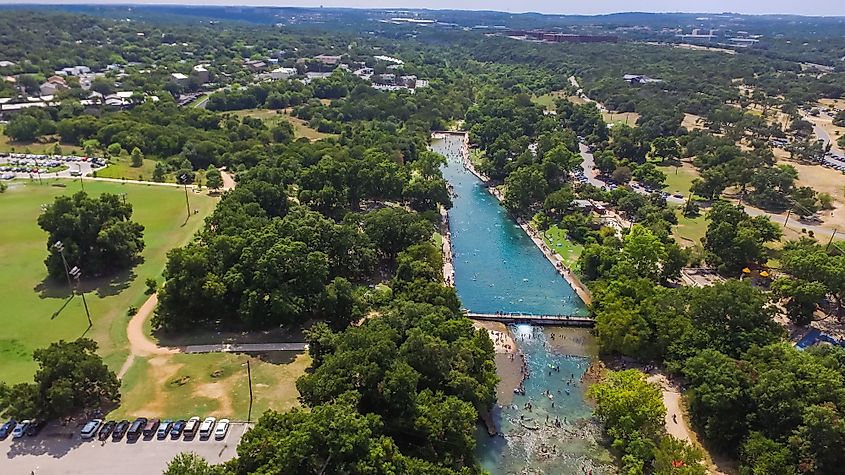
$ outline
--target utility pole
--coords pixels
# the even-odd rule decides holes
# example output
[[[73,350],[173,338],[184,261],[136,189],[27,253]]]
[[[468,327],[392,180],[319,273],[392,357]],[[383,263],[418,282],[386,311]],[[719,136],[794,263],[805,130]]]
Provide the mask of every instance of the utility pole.
[[[57,241],[57,242],[53,244],[53,248],[57,249],[60,253],[63,263],[69,287],[72,291],[73,286],[71,282],[70,270],[69,270],[67,262],[64,253],[63,254],[64,246],[61,241]]]
[[[190,219],[191,213],[187,185],[187,176],[183,174],[183,175],[180,176],[180,180],[182,181],[185,191],[186,204],[187,212],[187,219]]]
[[[835,228],[827,244],[826,248],[826,252],[828,251],[836,234],[838,230],[838,228]]]
[[[251,375],[251,371],[250,362],[248,358],[247,360],[248,382],[249,386],[250,402],[249,400],[248,418],[247,423],[251,423],[251,414],[253,403],[253,392]]]
[[[84,291],[80,289],[80,278],[83,272],[76,265],[71,269],[69,274],[75,278],[77,283],[77,290],[82,297],[83,302],[90,329],[93,325],[85,296]]]
[[[790,216],[791,214],[791,209],[789,209],[786,216],[784,223],[784,227],[786,227],[787,224]]]
[[[85,192],[84,191],[84,185],[82,173],[81,168],[81,164],[79,163],[76,165],[78,166],[78,170],[80,174],[79,179],[81,186],[81,191]]]

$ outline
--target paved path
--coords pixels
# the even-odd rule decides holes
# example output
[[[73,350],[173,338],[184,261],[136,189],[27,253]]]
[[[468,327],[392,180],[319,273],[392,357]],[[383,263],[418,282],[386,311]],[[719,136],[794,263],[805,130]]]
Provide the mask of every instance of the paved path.
[[[697,438],[693,436],[694,433],[684,415],[682,398],[680,388],[674,383],[663,373],[657,372],[648,376],[647,381],[655,384],[660,388],[664,405],[666,409],[665,422],[665,429],[668,434],[680,439],[700,448],[706,452],[705,449],[698,444]],[[715,475],[726,475],[713,459],[712,455],[707,453],[708,457],[714,464],[704,463],[707,465],[708,473]]]
[[[84,179],[86,181],[102,181],[120,183],[125,183],[146,185],[159,186],[180,187],[184,187],[185,185],[174,183],[147,181],[136,180],[115,178],[95,177],[85,176]],[[195,189],[196,185],[190,184],[186,186],[190,189]]]
[[[267,343],[245,344],[230,343],[198,345],[189,345],[184,348],[185,353],[209,353],[216,352],[239,353],[247,353],[277,351],[304,351],[308,349],[308,344],[303,342],[288,342],[286,343]]]
[[[221,171],[221,175],[223,183],[223,190],[225,191],[233,189],[237,185],[233,174],[227,171]]]
[[[579,148],[582,159],[581,166],[588,183],[599,188],[606,186],[606,183],[597,178],[598,174],[595,167],[594,155],[590,152],[588,147],[583,143],[579,143]]]

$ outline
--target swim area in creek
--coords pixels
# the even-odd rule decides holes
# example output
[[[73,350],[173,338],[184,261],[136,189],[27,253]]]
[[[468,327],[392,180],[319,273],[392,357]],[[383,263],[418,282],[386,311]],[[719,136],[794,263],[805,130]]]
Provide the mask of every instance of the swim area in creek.
[[[496,354],[497,370],[501,379],[498,402],[491,415],[500,435],[490,437],[484,428],[478,427],[477,454],[483,467],[494,475],[515,474],[605,474],[616,473],[612,458],[601,442],[601,432],[584,397],[589,378],[584,379],[595,356],[594,339],[587,330],[527,325],[509,325],[507,329],[516,344],[515,352]],[[478,178],[466,168],[462,154],[466,153],[464,136],[456,134],[434,139],[431,149],[447,157],[447,165],[441,169],[453,192],[453,206],[448,212],[457,293],[464,307],[474,313],[504,312],[543,315],[585,315],[586,309],[580,298]]]

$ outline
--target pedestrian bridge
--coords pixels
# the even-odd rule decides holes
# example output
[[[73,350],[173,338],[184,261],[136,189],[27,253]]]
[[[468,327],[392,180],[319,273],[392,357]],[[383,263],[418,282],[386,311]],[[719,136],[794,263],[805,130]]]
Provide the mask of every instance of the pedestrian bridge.
[[[542,315],[502,312],[489,314],[485,313],[465,312],[466,316],[471,319],[479,320],[494,321],[505,323],[528,323],[542,325],[551,325],[575,327],[585,327],[590,328],[595,325],[595,320],[591,318],[580,315]]]

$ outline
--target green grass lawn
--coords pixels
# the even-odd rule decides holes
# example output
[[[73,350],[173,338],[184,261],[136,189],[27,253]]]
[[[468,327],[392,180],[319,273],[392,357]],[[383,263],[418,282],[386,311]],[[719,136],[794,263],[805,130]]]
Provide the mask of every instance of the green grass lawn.
[[[542,106],[548,110],[556,110],[556,103],[558,100],[566,97],[565,91],[551,91],[553,92],[539,96],[532,96],[531,101],[535,104]]]
[[[130,419],[141,416],[177,419],[190,417],[194,415],[214,414],[218,417],[227,417],[237,420],[247,420],[249,405],[249,389],[246,365],[248,359],[251,365],[254,400],[252,415],[253,421],[267,409],[284,410],[299,406],[299,394],[295,386],[296,379],[304,373],[312,361],[307,354],[284,353],[281,360],[269,361],[241,354],[223,353],[203,354],[177,354],[137,360],[123,379],[121,406],[107,415],[112,419]]]
[[[701,246],[701,238],[705,235],[707,228],[707,222],[703,211],[700,216],[693,218],[684,217],[680,209],[676,209],[676,214],[678,218],[678,225],[673,227],[673,234],[678,241],[678,244],[682,247]]]
[[[180,188],[91,181],[85,181],[85,189],[89,194],[112,193],[126,193],[126,198],[134,207],[133,219],[145,226],[143,262],[129,271],[108,279],[83,279],[83,285],[94,326],[86,332],[87,322],[81,298],[77,296],[70,300],[66,282],[45,282],[46,235],[36,223],[42,204],[50,203],[58,195],[76,193],[80,188],[79,181],[52,179],[45,180],[43,185],[33,182],[17,180],[0,197],[0,280],[3,310],[0,314],[0,381],[15,383],[30,380],[36,368],[31,356],[32,351],[60,339],[73,340],[85,334],[100,344],[100,353],[112,370],[118,370],[128,354],[126,332],[127,310],[130,305],[139,306],[146,299],[144,281],[148,277],[157,278],[160,283],[167,251],[188,241],[214,206],[217,200],[204,194],[191,194],[191,207],[200,211],[186,223],[184,190]],[[66,187],[50,186],[63,183]]]
[[[110,159],[108,166],[96,172],[96,177],[123,179],[131,180],[152,181],[153,172],[156,164],[156,160],[144,159],[142,167],[131,167],[131,159],[128,155],[124,157],[114,157]],[[171,182],[175,182],[174,177],[167,177],[166,181]]]
[[[338,136],[335,134],[329,134],[318,131],[308,126],[307,122],[297,117],[274,110],[264,109],[247,109],[228,112],[237,116],[242,117],[248,116],[263,120],[269,128],[283,120],[288,121],[293,127],[296,138],[306,138],[311,141],[321,140],[327,138],[332,138]]]
[[[575,266],[583,250],[583,245],[572,242],[567,236],[566,231],[555,224],[543,233],[544,240],[549,247],[554,250],[563,258],[565,265],[571,269]]]
[[[659,166],[657,167],[667,175],[665,190],[671,194],[675,194],[679,193],[685,196],[688,194],[693,180],[698,176],[694,171],[684,167],[677,168],[673,166]]]

